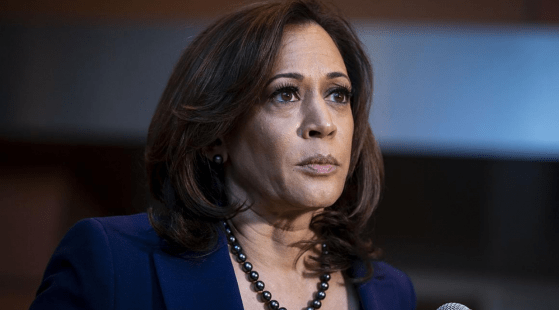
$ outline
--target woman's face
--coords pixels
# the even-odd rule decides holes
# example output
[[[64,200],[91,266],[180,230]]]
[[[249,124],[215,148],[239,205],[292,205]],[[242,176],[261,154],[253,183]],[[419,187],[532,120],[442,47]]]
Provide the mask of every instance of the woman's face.
[[[284,31],[281,48],[260,104],[255,108],[234,133],[224,139],[228,158],[225,167],[227,188],[234,201],[246,201],[252,204],[255,213],[288,216],[315,210],[332,205],[340,196],[343,190],[350,162],[354,124],[350,104],[351,85],[344,62],[334,42],[323,28],[313,23],[301,25],[289,25]]]

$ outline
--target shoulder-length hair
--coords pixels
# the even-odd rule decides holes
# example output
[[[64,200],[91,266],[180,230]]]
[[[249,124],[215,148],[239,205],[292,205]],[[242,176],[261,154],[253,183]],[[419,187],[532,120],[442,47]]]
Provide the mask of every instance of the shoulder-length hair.
[[[193,251],[208,251],[216,245],[221,227],[218,222],[233,217],[240,208],[227,203],[222,169],[203,155],[203,150],[222,136],[226,136],[253,107],[264,90],[281,45],[282,34],[286,25],[316,23],[326,30],[337,46],[343,58],[352,86],[351,106],[354,122],[354,130],[350,166],[343,193],[337,202],[312,219],[310,227],[318,238],[308,241],[305,250],[325,242],[328,246],[327,264],[315,264],[314,271],[347,270],[357,258],[366,263],[369,277],[372,270],[369,261],[379,252],[372,242],[371,217],[379,201],[383,178],[382,157],[368,122],[372,90],[372,69],[367,56],[352,26],[335,11],[314,0],[294,0],[290,1],[257,3],[247,6],[218,20],[197,36],[183,53],[170,78],[158,105],[149,129],[145,158],[151,193],[162,203],[148,208],[149,219],[156,232],[177,249]]]

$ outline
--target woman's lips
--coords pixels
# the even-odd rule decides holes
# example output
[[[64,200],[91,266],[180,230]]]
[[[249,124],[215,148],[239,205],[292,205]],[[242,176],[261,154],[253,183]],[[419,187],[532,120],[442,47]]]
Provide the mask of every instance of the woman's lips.
[[[339,164],[335,157],[331,155],[325,155],[318,154],[308,157],[297,165],[302,168],[306,173],[313,175],[326,175],[335,171]]]
[[[322,174],[328,173],[334,170],[336,166],[328,164],[323,165],[319,164],[310,164],[305,166],[312,170],[313,170],[317,173]]]
[[[335,171],[337,167],[337,166],[329,164],[306,164],[308,165],[304,165],[300,166],[305,173],[312,175],[327,175]]]

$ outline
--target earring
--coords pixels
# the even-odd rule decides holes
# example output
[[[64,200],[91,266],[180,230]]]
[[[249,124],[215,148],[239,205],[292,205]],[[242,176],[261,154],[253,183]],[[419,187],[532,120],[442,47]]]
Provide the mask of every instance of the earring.
[[[223,162],[223,157],[220,155],[215,155],[213,158],[213,162],[219,165],[221,165]]]

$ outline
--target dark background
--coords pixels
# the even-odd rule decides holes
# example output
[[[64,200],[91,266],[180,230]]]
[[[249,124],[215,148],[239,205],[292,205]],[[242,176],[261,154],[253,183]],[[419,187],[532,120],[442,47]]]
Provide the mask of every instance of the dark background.
[[[8,1],[0,4],[0,216],[0,303],[3,309],[24,309],[30,304],[52,251],[69,227],[82,217],[130,214],[144,211],[151,201],[147,191],[143,166],[143,146],[148,122],[178,54],[207,22],[236,5],[223,0],[195,1]],[[377,214],[376,238],[386,253],[386,260],[410,275],[418,292],[418,309],[435,309],[445,302],[456,301],[475,309],[512,309],[555,308],[559,296],[559,155],[552,154],[546,158],[506,157],[406,152],[391,149],[385,153],[386,190]],[[334,1],[351,19],[426,24],[441,23],[457,25],[496,25],[515,28],[526,25],[556,28],[559,22],[559,5],[552,0],[428,1],[349,1]],[[107,67],[119,66],[122,76],[106,78]],[[107,33],[121,42],[121,47],[102,43]],[[102,55],[82,66],[80,54]],[[145,58],[151,62],[148,73],[139,65]],[[148,50],[137,42],[147,39],[154,43]],[[101,51],[106,48],[112,49],[113,60]],[[154,90],[147,95],[136,90],[147,87]],[[159,43],[168,45],[170,40],[174,46],[158,49]],[[99,89],[115,89],[114,93],[100,93]],[[124,51],[127,61],[111,62],[121,58]],[[47,47],[54,44],[65,52]],[[131,75],[142,78],[127,79]]]

